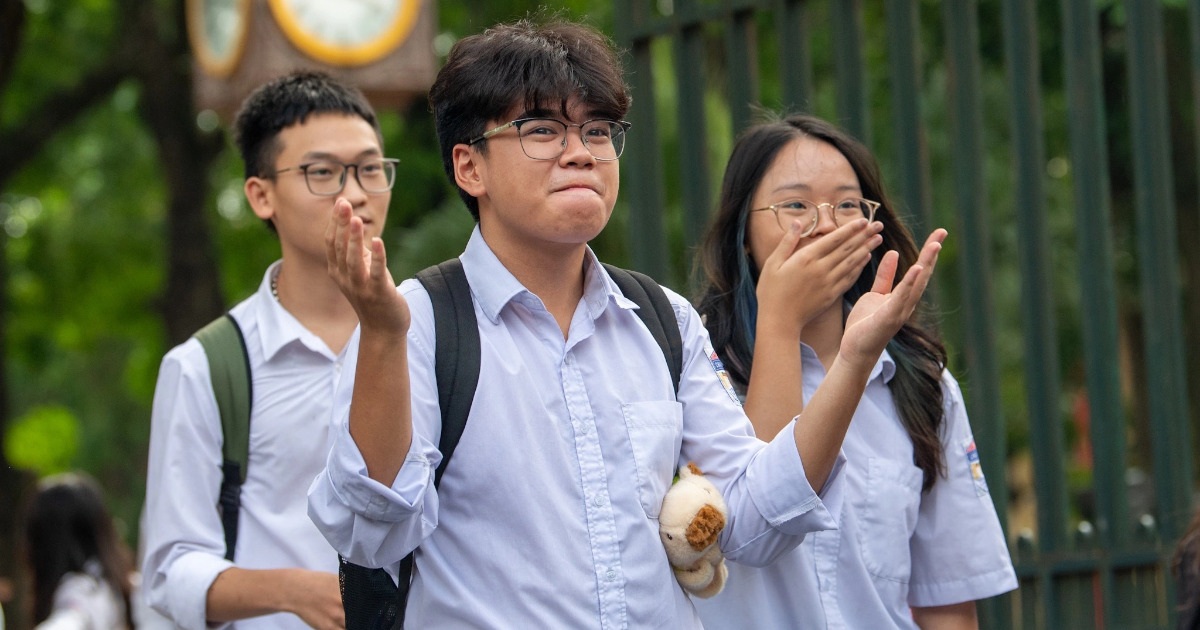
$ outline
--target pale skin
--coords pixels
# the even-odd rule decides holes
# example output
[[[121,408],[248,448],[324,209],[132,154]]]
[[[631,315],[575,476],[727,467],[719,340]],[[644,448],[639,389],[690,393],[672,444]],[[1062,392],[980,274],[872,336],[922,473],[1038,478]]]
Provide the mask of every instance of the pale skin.
[[[272,220],[280,237],[282,262],[277,285],[281,305],[310,331],[319,336],[334,353],[340,353],[358,322],[356,313],[327,271],[323,231],[332,198],[311,194],[300,170],[289,170],[269,178],[249,177],[243,189],[257,217]],[[206,614],[211,622],[224,622],[280,612],[292,612],[313,628],[334,630],[346,627],[337,574],[294,568],[259,570],[234,566],[220,573],[208,590]],[[382,148],[373,127],[360,117],[337,114],[319,114],[281,131],[278,138],[282,149],[275,163],[277,170],[326,158],[352,164],[367,158],[382,157]],[[390,193],[366,193],[350,172],[338,202],[357,218],[366,238],[377,237],[385,221]]]
[[[843,322],[842,297],[869,263],[870,251],[882,241],[880,222],[863,237],[865,218],[838,227],[831,213],[822,212],[813,234],[800,238],[798,223],[785,233],[769,212],[757,212],[748,217],[748,251],[761,272],[756,292],[759,304],[756,326],[755,359],[744,406],[760,438],[771,440],[798,412],[797,443],[803,445],[801,433],[826,442],[843,440],[874,365],[887,342],[913,313],[934,269],[946,231],[939,228],[930,235],[901,283],[888,295],[899,257],[895,251],[886,252],[879,263],[872,291],[862,296]],[[782,149],[756,190],[751,208],[765,207],[797,196],[818,203],[835,203],[847,197],[863,197],[857,177],[849,162],[835,147],[819,140],[802,136]],[[961,630],[978,628],[974,601],[943,606],[912,609],[914,619],[923,630]],[[828,373],[806,407],[803,402],[800,341],[812,348]],[[801,448],[802,457],[818,459],[819,466],[832,466],[838,452]],[[900,289],[911,278],[913,282],[908,292]]]

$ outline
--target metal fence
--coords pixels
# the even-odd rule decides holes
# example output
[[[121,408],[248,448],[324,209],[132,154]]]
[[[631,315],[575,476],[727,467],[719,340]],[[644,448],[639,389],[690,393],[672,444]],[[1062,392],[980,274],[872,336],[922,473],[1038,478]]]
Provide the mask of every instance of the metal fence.
[[[1167,628],[1174,622],[1169,557],[1191,514],[1194,451],[1190,429],[1188,343],[1198,334],[1183,327],[1184,283],[1198,255],[1178,247],[1198,229],[1194,214],[1177,217],[1177,198],[1195,191],[1196,124],[1200,89],[1200,2],[992,1],[615,0],[616,42],[629,52],[633,128],[623,165],[632,265],[675,284],[685,284],[692,250],[714,205],[716,188],[733,137],[754,119],[756,103],[774,110],[809,111],[838,122],[874,149],[917,237],[939,224],[952,231],[933,297],[944,317],[954,372],[962,376],[992,495],[1008,533],[1021,584],[1018,592],[981,603],[982,622],[989,628]],[[1032,516],[1017,516],[1021,469],[1027,471]]]

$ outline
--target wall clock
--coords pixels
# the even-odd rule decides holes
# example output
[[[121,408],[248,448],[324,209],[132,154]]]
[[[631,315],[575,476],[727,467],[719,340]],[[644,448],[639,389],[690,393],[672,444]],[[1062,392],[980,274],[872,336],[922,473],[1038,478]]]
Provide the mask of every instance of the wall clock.
[[[241,58],[249,29],[251,0],[187,0],[186,7],[187,30],[190,44],[196,59],[204,72],[215,77],[227,77],[233,72]]]
[[[276,22],[289,41],[305,54],[317,60],[334,65],[347,66],[363,65],[378,61],[402,43],[413,29],[421,8],[421,0],[267,0]]]

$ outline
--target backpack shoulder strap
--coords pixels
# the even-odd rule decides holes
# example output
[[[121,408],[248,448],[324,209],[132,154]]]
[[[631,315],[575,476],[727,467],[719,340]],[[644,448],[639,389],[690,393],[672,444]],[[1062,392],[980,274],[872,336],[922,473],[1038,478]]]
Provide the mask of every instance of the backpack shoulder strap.
[[[200,329],[194,335],[204,348],[209,365],[210,377],[220,416],[223,438],[223,477],[220,490],[219,503],[226,544],[226,558],[232,561],[237,541],[241,486],[245,479],[249,453],[249,434],[252,394],[249,360],[242,331],[234,319],[227,313]]]
[[[604,267],[625,296],[640,306],[636,312],[660,346],[669,369],[676,394],[678,394],[683,362],[682,340],[674,310],[662,287],[653,279],[642,273],[602,263]]]
[[[423,270],[415,276],[426,288],[433,306],[436,339],[435,354],[435,369],[442,420],[441,436],[439,442],[442,460],[435,473],[435,484],[439,483],[445,468],[458,443],[466,424],[478,382],[480,367],[480,340],[470,288],[460,260],[455,258]]]

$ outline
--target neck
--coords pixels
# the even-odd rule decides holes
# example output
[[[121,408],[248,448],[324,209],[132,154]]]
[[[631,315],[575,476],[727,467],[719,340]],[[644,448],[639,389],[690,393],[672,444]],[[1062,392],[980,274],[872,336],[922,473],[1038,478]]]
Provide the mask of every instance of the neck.
[[[844,330],[844,324],[842,310],[842,300],[839,298],[824,311],[806,325],[801,333],[801,341],[812,348],[827,371],[838,354]]]
[[[333,352],[340,352],[358,322],[357,315],[336,284],[329,276],[325,267],[305,263],[301,257],[289,257],[285,256],[277,275],[276,290],[277,298],[282,306],[290,313],[307,329],[322,339]]]
[[[480,232],[503,266],[527,289],[538,296],[559,324],[561,330],[566,338],[571,320],[583,294],[584,277],[582,272],[587,244],[575,244],[532,247],[507,245],[503,239],[488,239],[488,233]]]

